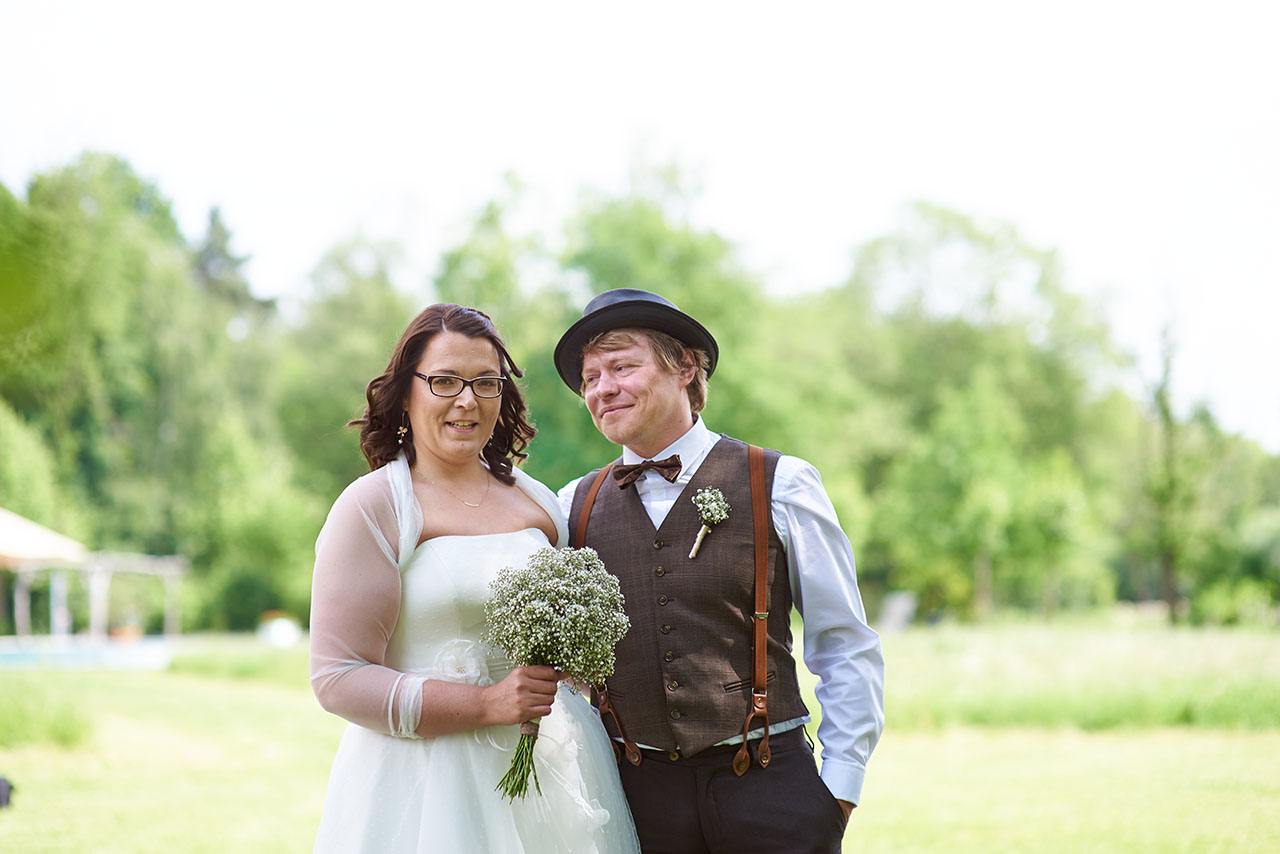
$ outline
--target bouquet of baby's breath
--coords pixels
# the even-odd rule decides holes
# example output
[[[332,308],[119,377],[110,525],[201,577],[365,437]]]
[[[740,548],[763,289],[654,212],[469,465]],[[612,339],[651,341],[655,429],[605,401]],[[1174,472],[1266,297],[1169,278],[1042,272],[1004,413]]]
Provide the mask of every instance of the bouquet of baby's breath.
[[[507,655],[513,666],[552,666],[571,678],[593,685],[603,681],[614,671],[614,648],[630,628],[618,579],[608,573],[594,549],[558,549],[547,547],[534,551],[523,568],[504,567],[490,585],[491,595],[485,607],[486,623],[484,642]],[[526,796],[530,773],[541,793],[532,754],[539,724],[536,720],[521,724],[521,733],[510,769],[496,788],[510,799]]]

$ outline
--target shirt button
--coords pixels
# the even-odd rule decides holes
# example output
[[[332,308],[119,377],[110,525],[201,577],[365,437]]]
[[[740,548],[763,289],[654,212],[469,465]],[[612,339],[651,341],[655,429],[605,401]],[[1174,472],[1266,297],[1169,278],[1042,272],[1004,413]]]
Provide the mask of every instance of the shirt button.
[[[678,681],[673,680],[668,683],[668,690],[673,691],[677,690],[679,686]]]
[[[671,651],[667,651],[664,656],[665,661],[669,662],[673,661],[674,657],[673,653]]]
[[[665,594],[658,597],[658,604],[663,605],[667,604],[669,600]]]
[[[660,566],[655,569],[655,574],[660,577],[665,575],[666,569]]]
[[[666,634],[670,633],[672,626],[665,624],[660,627],[661,633]]]
[[[664,544],[660,539],[654,541],[653,546],[655,550],[663,548]]]
[[[681,718],[681,713],[679,709],[672,709],[670,712],[670,716],[673,720]]]

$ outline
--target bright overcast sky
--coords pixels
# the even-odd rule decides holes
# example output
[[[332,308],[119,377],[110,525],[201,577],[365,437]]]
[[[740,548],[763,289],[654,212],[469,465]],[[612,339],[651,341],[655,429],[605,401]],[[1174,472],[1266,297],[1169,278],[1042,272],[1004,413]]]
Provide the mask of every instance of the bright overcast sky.
[[[1155,377],[1160,328],[1170,319],[1178,345],[1175,380],[1182,403],[1206,399],[1222,423],[1280,452],[1280,353],[1275,329],[1280,312],[1280,18],[1270,2],[1005,2],[773,3],[474,3],[70,2],[0,0],[0,181],[21,197],[32,174],[66,165],[88,148],[118,153],[171,199],[187,237],[201,236],[210,206],[220,205],[257,291],[265,296],[296,294],[327,247],[356,232],[406,243],[417,287],[482,203],[496,196],[509,169],[528,185],[527,213],[542,214],[552,233],[581,189],[623,190],[635,164],[677,162],[700,186],[695,216],[736,243],[746,264],[776,293],[838,284],[849,271],[852,247],[893,227],[910,201],[925,200],[1016,225],[1034,244],[1061,249],[1072,287],[1100,299],[1120,343],[1138,355],[1146,378]]]

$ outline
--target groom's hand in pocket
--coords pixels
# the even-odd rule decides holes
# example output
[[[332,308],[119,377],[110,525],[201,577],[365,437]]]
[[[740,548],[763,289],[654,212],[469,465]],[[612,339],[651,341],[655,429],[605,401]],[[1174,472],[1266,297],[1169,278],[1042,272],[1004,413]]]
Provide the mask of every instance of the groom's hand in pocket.
[[[516,724],[546,716],[550,713],[561,674],[553,668],[544,666],[529,666],[516,668],[500,682],[486,689],[489,694],[486,700],[495,724]]]

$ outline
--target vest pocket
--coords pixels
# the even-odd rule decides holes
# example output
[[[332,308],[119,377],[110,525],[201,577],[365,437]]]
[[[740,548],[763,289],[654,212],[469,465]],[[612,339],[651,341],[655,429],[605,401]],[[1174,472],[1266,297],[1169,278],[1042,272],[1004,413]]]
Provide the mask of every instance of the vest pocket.
[[[750,690],[752,686],[752,680],[749,678],[724,684],[724,693],[730,693],[747,690]],[[767,671],[766,678],[766,684],[775,681],[776,671]]]

